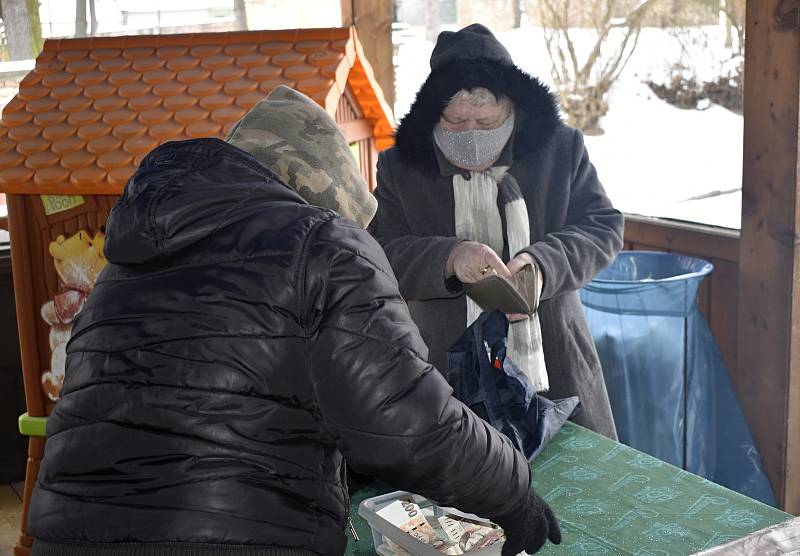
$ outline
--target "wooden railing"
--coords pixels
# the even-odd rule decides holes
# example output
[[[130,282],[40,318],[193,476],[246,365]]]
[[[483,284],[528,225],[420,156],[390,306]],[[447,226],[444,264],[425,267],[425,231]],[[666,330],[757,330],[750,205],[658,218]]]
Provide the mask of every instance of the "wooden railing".
[[[714,265],[714,272],[702,282],[698,298],[700,310],[708,321],[722,353],[727,367],[733,374],[737,368],[737,324],[739,260],[739,232],[715,227],[684,223],[655,218],[626,215],[624,248],[628,250],[644,250],[680,253],[706,259]]]

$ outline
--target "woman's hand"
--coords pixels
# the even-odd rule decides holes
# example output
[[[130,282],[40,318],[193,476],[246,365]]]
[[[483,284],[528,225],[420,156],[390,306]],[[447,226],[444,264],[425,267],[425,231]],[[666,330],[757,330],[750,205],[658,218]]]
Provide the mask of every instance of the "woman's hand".
[[[520,271],[526,266],[530,265],[534,267],[538,266],[533,256],[526,252],[524,252],[519,254],[510,261],[507,266],[508,269],[511,274],[514,274]]]
[[[448,277],[454,276],[461,282],[466,284],[477,282],[493,272],[501,276],[510,277],[511,273],[496,253],[489,247],[480,243],[469,241],[464,241],[455,247],[448,258],[446,272]]]
[[[530,265],[535,268],[539,268],[534,258],[528,253],[520,253],[508,263],[507,267],[510,272],[514,274],[522,270],[525,266]],[[511,323],[528,319],[530,316],[526,314],[508,314],[507,317]],[[540,292],[541,294],[541,281],[540,283]]]

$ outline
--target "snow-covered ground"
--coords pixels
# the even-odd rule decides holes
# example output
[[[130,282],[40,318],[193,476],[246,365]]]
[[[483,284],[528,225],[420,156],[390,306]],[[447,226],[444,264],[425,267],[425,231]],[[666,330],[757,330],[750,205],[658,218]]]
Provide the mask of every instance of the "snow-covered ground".
[[[718,75],[720,65],[729,56],[716,36],[716,28],[672,30],[649,28],[643,31],[636,51],[610,93],[610,110],[600,123],[606,134],[586,138],[587,148],[610,198],[619,209],[629,213],[664,217],[738,229],[740,225],[743,117],[715,104],[705,110],[683,110],[672,106],[656,97],[644,82],[648,79],[661,82],[666,80],[670,65],[681,56],[681,45],[676,36],[691,44],[688,55],[701,78],[711,79]],[[427,64],[433,45],[422,38],[408,38],[399,48],[396,64],[397,101],[395,107],[398,120],[407,112],[417,90],[427,76],[429,69]],[[541,28],[527,27],[497,35],[520,67],[552,86],[551,65]],[[573,30],[572,34],[579,54],[591,48],[593,37],[589,31]]]

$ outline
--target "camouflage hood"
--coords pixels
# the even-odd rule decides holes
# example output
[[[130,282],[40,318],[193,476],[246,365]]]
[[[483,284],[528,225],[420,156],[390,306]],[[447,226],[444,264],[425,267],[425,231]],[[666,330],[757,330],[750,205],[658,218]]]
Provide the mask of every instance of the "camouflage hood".
[[[249,153],[279,176],[312,205],[330,209],[366,228],[376,212],[377,203],[362,175],[347,142],[335,122],[325,110],[306,96],[286,86],[279,86],[249,111],[233,128],[225,141]]]

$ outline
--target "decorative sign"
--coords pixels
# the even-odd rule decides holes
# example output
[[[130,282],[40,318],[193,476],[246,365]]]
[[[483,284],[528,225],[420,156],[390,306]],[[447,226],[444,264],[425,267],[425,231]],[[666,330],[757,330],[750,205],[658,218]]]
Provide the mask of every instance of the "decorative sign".
[[[40,195],[44,207],[45,213],[48,216],[64,212],[83,205],[85,201],[82,195]]]
[[[43,319],[50,327],[49,340],[51,351],[50,369],[42,375],[42,385],[47,396],[53,401],[58,401],[64,378],[66,355],[66,346],[71,336],[73,320],[80,311],[93,288],[99,274],[107,263],[103,253],[105,237],[102,231],[93,232],[82,230],[67,237],[60,235],[49,246],[49,252],[53,259],[54,267],[58,275],[58,290],[52,298],[43,305],[40,312]],[[56,200],[70,197],[54,196]],[[81,204],[84,200],[78,196]]]

